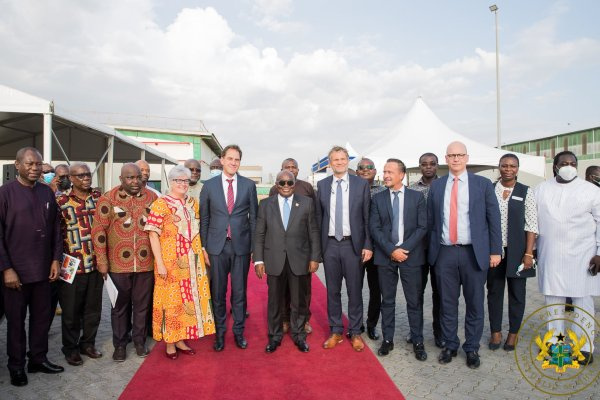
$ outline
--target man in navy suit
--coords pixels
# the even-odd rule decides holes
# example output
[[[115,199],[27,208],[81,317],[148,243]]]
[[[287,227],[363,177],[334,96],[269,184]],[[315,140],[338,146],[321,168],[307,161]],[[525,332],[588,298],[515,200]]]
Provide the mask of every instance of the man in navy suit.
[[[446,346],[437,358],[441,364],[449,363],[456,356],[460,342],[457,334],[458,328],[458,302],[461,284],[466,305],[465,322],[465,341],[462,347],[467,355],[467,367],[478,368],[480,364],[478,352],[484,324],[484,285],[489,267],[495,267],[501,262],[501,231],[499,207],[492,183],[486,178],[467,172],[466,168],[469,158],[465,144],[459,142],[452,142],[447,146],[446,162],[451,173],[432,182],[428,202],[428,223],[430,235],[429,246],[429,263],[435,266],[437,284],[440,292],[441,308],[441,327]]]
[[[247,342],[243,335],[246,311],[246,295],[247,281],[252,245],[252,234],[255,228],[258,203],[255,182],[238,174],[242,153],[238,145],[229,145],[223,149],[221,160],[223,167],[223,173],[207,181],[202,188],[200,196],[200,231],[205,261],[210,268],[211,280],[211,293],[216,326],[216,339],[213,347],[215,351],[222,351],[224,347],[224,337],[226,329],[226,298],[228,275],[231,274],[231,296],[233,319],[233,331],[236,345],[243,350],[247,347]]]
[[[363,316],[362,287],[362,264],[372,258],[372,250],[368,228],[370,197],[370,189],[367,181],[348,173],[349,156],[346,148],[335,146],[329,151],[329,162],[334,174],[318,182],[318,189],[316,205],[317,222],[321,229],[321,238],[325,276],[326,280],[328,317],[330,328],[330,336],[323,346],[326,350],[332,348],[343,341],[341,293],[342,280],[345,279],[348,298],[348,312],[350,341],[355,351],[362,351],[365,345],[360,336]]]
[[[425,263],[425,251],[423,239],[427,231],[427,213],[425,200],[422,193],[403,187],[403,181],[406,170],[405,164],[399,159],[387,159],[383,173],[385,185],[388,189],[375,195],[371,201],[370,230],[374,248],[374,263],[377,267],[382,298],[381,306],[383,341],[378,354],[385,357],[394,347],[393,341],[395,329],[395,314],[396,294],[399,274],[402,283],[402,287],[406,301],[408,319],[415,358],[420,361],[425,361],[427,357],[423,342],[423,303],[421,294],[422,280],[422,268]]]

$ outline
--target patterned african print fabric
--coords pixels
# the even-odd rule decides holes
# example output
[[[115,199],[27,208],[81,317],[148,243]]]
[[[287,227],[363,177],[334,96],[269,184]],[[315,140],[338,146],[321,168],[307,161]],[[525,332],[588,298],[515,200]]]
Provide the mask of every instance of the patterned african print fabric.
[[[189,195],[185,201],[169,196],[164,196],[153,203],[145,229],[147,231],[153,231],[159,234],[163,262],[167,271],[167,277],[163,279],[158,274],[157,268],[155,268],[154,304],[153,309],[153,339],[172,343],[186,339],[195,339],[215,333],[215,327],[207,271],[204,261],[199,231],[199,209],[197,200]]]
[[[96,260],[93,247],[91,230],[96,208],[96,204],[101,194],[97,191],[93,191],[84,199],[80,199],[72,192],[68,194],[63,194],[58,197],[57,201],[61,214],[61,225],[63,241],[64,253],[68,254],[73,257],[78,258],[80,262],[77,274],[89,273],[96,270]]]
[[[153,259],[148,234],[144,229],[151,205],[158,196],[144,187],[137,196],[129,196],[119,185],[100,197],[96,207],[96,213],[92,227],[92,236],[98,266],[108,266],[110,272],[117,273],[148,272],[153,270]]]

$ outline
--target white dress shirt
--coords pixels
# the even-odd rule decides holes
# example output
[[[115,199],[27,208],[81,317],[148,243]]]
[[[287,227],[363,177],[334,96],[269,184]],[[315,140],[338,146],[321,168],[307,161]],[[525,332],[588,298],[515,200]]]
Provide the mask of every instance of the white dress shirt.
[[[403,237],[404,231],[403,215],[404,205],[405,187],[403,186],[398,190],[399,210],[399,215],[398,236],[399,240],[398,243],[395,243],[396,246],[400,246],[403,243],[404,239]],[[392,189],[390,189],[390,199],[393,211],[394,194]]]
[[[224,173],[222,174],[221,174],[223,189],[224,190],[225,202],[227,205],[227,197],[229,185],[229,182],[227,182],[227,179],[233,179],[232,186],[233,186],[234,200],[234,205],[237,197],[237,187],[238,177],[237,173],[232,176],[234,177],[230,178],[228,178]]]
[[[328,236],[335,236],[335,222],[336,200],[336,192],[339,179],[341,179],[342,196],[343,206],[343,236],[351,236],[351,233],[349,217],[349,177],[347,172],[343,177],[338,178],[334,176],[332,181],[330,203],[330,210],[329,229]]]

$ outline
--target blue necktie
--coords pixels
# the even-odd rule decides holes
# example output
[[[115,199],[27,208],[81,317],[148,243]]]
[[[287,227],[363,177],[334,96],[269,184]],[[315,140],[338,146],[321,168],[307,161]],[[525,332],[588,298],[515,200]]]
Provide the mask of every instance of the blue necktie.
[[[393,191],[395,192],[392,192],[394,196],[392,209],[393,209],[392,232],[392,241],[395,246],[398,243],[399,239],[399,204],[398,191]]]
[[[336,240],[341,241],[343,238],[343,196],[341,182],[342,184],[342,179],[338,179],[337,182],[336,197],[335,220],[335,236]]]
[[[288,201],[288,198],[284,198],[283,209],[283,221],[284,229],[287,230],[288,223],[290,214],[290,205]]]

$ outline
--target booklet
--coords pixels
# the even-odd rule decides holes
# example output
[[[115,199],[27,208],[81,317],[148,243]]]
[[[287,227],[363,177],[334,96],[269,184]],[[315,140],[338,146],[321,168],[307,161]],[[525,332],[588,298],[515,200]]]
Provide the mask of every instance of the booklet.
[[[74,279],[80,263],[79,259],[63,253],[63,259],[62,264],[60,268],[60,273],[59,275],[60,279],[72,285]]]
[[[107,274],[105,282],[105,286],[112,306],[114,309],[118,295],[118,291],[116,287],[109,274]]]

